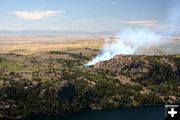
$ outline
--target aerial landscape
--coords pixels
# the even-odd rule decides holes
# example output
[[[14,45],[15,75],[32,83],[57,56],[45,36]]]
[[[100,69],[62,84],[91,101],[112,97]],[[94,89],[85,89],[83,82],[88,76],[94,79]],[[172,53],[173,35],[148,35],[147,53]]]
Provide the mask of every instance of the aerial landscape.
[[[4,16],[0,22],[0,120],[85,120],[115,120],[124,119],[131,120],[136,119],[141,120],[164,119],[164,104],[180,104],[180,30],[179,26],[180,16],[177,11],[180,10],[180,3],[176,0],[160,0],[157,4],[155,0],[151,0],[151,3],[145,0],[135,0],[135,2],[122,0],[105,0],[103,3],[98,0],[93,0],[86,3],[80,0],[68,2],[64,0],[60,2],[57,0],[29,0],[27,3],[20,0],[10,1],[12,0],[1,0],[0,5],[1,15]],[[121,10],[126,10],[132,6],[136,6],[138,10],[127,11],[125,16]],[[159,13],[154,13],[153,9],[159,11]],[[143,111],[145,115],[138,116]],[[145,11],[138,11],[143,8]],[[141,14],[135,15],[136,12]],[[159,8],[162,4],[163,8]]]

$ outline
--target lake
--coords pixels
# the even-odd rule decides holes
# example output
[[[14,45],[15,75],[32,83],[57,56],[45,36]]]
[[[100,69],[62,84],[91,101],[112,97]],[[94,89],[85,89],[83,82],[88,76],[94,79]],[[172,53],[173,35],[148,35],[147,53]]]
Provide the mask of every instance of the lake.
[[[131,108],[127,108],[112,110],[108,110],[92,111],[82,112],[70,114],[62,115],[47,116],[35,117],[29,119],[32,120],[164,120],[164,106],[140,106],[142,107]]]

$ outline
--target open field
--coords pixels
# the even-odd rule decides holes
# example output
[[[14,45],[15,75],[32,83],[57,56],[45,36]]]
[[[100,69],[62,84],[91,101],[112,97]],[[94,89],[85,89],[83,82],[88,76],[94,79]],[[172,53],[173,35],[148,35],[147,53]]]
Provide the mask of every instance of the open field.
[[[10,53],[8,52],[19,54],[25,54],[25,55],[44,51],[59,50],[81,48],[92,48],[99,49],[102,45],[104,41],[103,37],[63,37],[53,36],[49,37],[49,36],[47,37],[0,37],[0,53]]]

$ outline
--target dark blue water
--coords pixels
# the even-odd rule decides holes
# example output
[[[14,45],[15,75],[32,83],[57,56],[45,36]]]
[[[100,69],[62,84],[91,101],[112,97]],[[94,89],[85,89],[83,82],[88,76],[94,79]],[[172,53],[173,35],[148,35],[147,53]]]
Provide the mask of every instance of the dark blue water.
[[[49,116],[45,116],[30,118],[33,120],[164,120],[164,106],[141,106],[143,107],[131,108],[127,108],[115,110],[109,110],[93,111],[83,112],[70,114],[64,115]]]

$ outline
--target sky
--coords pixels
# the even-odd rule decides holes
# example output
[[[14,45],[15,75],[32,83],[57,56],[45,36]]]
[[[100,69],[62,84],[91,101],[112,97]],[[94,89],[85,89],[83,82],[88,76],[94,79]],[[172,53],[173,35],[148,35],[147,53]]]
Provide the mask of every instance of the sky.
[[[117,31],[122,29],[131,27],[132,28],[148,27],[149,28],[158,30],[162,30],[169,27],[167,20],[169,14],[169,10],[172,5],[172,0],[0,0],[0,29],[15,30],[29,30],[27,29],[36,30],[56,30],[79,31],[87,31],[91,32],[106,31]]]

